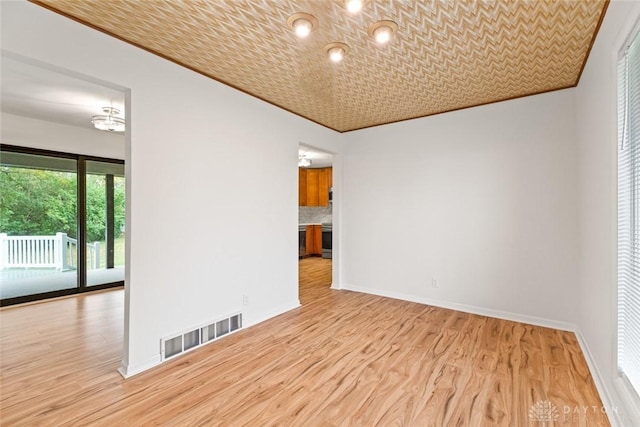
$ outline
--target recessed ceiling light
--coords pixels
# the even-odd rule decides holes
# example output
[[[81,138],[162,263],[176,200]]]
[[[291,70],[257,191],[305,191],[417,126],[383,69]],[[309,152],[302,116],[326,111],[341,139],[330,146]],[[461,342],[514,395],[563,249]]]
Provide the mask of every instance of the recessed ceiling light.
[[[398,30],[398,26],[395,22],[388,20],[383,20],[372,24],[369,26],[368,31],[369,35],[375,39],[377,43],[382,44],[387,43]]]
[[[340,42],[335,42],[328,44],[324,47],[324,51],[328,54],[329,57],[332,62],[340,62],[349,51],[349,47],[345,44]]]
[[[305,13],[297,13],[287,18],[287,24],[289,28],[293,30],[298,37],[303,38],[307,37],[312,31],[318,27],[318,20],[312,15]]]
[[[346,8],[350,13],[354,14],[359,12],[362,8],[364,4],[364,0],[345,0],[344,3]]]

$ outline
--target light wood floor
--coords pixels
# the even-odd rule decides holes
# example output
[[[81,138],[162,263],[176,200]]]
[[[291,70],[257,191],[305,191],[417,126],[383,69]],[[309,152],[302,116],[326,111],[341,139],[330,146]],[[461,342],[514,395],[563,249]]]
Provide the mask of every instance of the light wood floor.
[[[127,425],[322,426],[540,426],[544,423],[529,419],[530,405],[547,400],[556,407],[559,418],[546,426],[608,425],[605,415],[593,412],[565,415],[566,408],[602,406],[574,334],[358,293],[329,290],[331,261],[314,258],[300,261],[302,307],[208,345],[126,381],[117,373],[122,345],[123,291],[113,291],[0,310],[1,380],[0,413],[2,425],[94,425],[117,426]]]

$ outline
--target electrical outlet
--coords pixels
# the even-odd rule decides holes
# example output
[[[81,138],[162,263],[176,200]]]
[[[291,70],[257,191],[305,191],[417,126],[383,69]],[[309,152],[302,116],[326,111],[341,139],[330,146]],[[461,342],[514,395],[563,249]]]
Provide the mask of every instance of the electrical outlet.
[[[247,306],[248,304],[249,306],[249,299],[248,295],[243,295],[243,305]]]
[[[438,281],[434,278],[432,278],[431,285],[434,288],[438,288]]]

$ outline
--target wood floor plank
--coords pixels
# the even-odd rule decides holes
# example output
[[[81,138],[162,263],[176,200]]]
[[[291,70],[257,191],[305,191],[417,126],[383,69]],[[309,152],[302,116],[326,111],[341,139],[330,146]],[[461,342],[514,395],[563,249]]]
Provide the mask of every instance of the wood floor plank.
[[[558,408],[560,419],[546,425],[606,426],[610,424],[603,413],[565,414],[566,408],[603,407],[575,335],[571,333],[354,292],[330,290],[331,260],[308,258],[300,261],[300,308],[231,335],[124,381],[117,372],[122,352],[123,291],[112,291],[78,296],[0,310],[0,422],[1,426],[68,425],[265,426],[533,426],[528,411],[538,401],[548,400]]]

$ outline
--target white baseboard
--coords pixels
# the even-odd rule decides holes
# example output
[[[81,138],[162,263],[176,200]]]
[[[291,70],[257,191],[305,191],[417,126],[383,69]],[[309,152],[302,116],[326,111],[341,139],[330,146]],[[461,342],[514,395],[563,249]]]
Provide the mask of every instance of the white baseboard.
[[[300,302],[297,300],[291,303],[283,305],[278,308],[251,318],[244,318],[244,326],[242,330],[258,324],[296,308],[300,307]],[[122,376],[126,379],[150,369],[163,363],[160,353],[148,361],[144,363],[132,365],[128,365],[123,361],[118,371]],[[170,361],[174,359],[166,359]]]
[[[600,397],[605,408],[607,408],[607,414],[612,427],[623,427],[626,425],[622,421],[617,406],[612,399],[609,390],[595,361],[588,345],[579,328],[575,333],[575,334],[584,356]]]
[[[161,362],[161,358],[160,354],[159,354],[148,361],[143,363],[132,365],[128,365],[123,360],[120,367],[117,371],[126,379],[150,369],[160,364]]]
[[[572,323],[559,321],[504,311],[446,301],[391,291],[359,286],[349,285],[343,285],[342,289],[365,293],[402,300],[449,309],[480,315],[497,318],[561,330],[575,332],[578,326]]]

